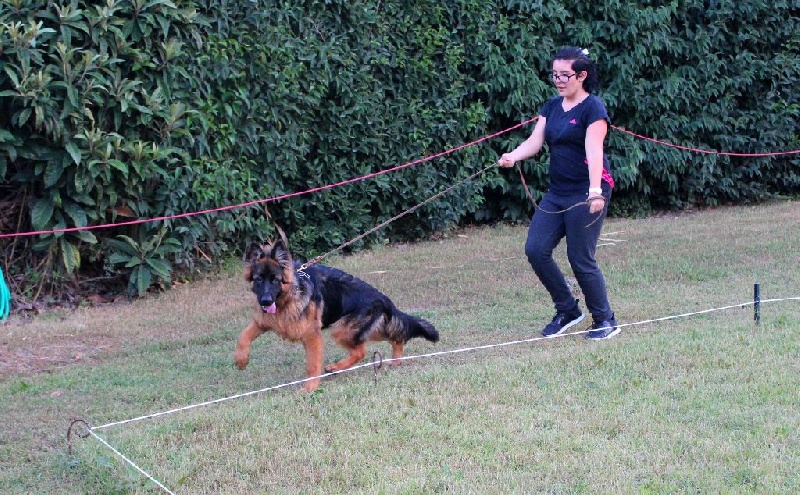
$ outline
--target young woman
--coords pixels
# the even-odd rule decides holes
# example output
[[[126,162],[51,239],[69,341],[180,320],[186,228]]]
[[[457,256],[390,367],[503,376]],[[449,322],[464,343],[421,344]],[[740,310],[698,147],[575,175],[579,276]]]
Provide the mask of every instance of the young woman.
[[[562,272],[553,259],[553,251],[565,236],[569,263],[584,295],[587,307],[594,320],[587,337],[596,340],[611,338],[621,332],[608,300],[604,277],[595,260],[595,252],[614,183],[604,151],[604,143],[610,120],[603,101],[591,93],[598,85],[597,67],[588,56],[588,51],[569,46],[558,51],[553,58],[551,77],[559,94],[544,103],[531,136],[512,151],[501,156],[497,164],[503,167],[511,167],[518,161],[527,159],[537,154],[546,142],[550,151],[549,186],[530,224],[525,249],[530,264],[554,302],[557,315],[541,332],[546,338],[558,335],[585,319],[578,302],[572,295]],[[573,205],[584,202],[589,204],[570,209]]]

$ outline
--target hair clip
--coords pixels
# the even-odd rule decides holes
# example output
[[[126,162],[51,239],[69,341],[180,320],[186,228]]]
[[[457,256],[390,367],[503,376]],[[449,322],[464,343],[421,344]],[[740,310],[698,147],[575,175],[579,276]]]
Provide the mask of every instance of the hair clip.
[[[589,55],[589,50],[584,48],[580,50],[583,55],[588,57]]]

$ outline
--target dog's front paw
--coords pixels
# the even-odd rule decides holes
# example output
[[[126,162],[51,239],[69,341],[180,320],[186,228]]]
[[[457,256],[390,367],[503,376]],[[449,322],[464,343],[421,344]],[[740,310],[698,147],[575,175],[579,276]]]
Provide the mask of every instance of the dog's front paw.
[[[320,381],[318,380],[311,380],[304,383],[300,390],[304,393],[309,393],[314,391],[318,388]]]
[[[247,355],[243,355],[239,353],[235,353],[235,364],[239,370],[245,370],[248,365],[249,361],[249,356]]]

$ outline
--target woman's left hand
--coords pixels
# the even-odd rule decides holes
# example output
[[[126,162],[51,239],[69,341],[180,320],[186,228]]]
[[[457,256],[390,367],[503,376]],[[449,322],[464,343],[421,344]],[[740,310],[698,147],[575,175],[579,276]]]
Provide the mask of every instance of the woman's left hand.
[[[589,204],[589,213],[594,214],[602,211],[605,206],[605,199],[602,195],[598,194],[591,194],[587,200]]]

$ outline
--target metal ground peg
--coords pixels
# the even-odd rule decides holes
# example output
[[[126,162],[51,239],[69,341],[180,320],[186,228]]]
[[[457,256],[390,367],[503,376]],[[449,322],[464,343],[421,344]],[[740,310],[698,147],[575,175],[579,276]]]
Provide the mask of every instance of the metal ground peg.
[[[760,284],[755,282],[754,287],[754,320],[756,325],[760,325],[760,314],[761,310],[760,305],[761,301],[760,292]]]
[[[383,354],[379,351],[375,351],[373,355],[372,362],[373,369],[374,373],[374,382],[377,386],[378,376],[378,372],[381,368],[383,364]]]

